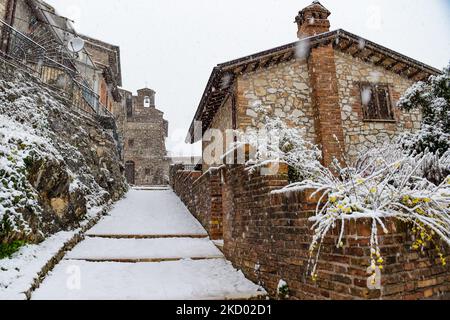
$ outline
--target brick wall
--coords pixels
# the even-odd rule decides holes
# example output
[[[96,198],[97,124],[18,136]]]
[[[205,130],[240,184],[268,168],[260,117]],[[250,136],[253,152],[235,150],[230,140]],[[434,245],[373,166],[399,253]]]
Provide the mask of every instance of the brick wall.
[[[222,239],[222,202],[221,173],[219,170],[210,169],[203,174],[199,171],[188,171],[182,170],[183,166],[175,165],[170,168],[170,182],[173,189],[179,196],[193,215],[197,218],[207,231],[212,239]]]
[[[332,162],[334,158],[342,160],[344,145],[344,135],[342,126],[341,113],[339,105],[339,100],[338,87],[336,75],[336,64],[332,44],[320,46],[311,50],[308,62],[309,72],[312,90],[312,98],[315,111],[315,125],[317,136],[317,144],[322,147],[323,159],[324,166],[329,166]]]
[[[276,296],[277,285],[281,279],[287,281],[293,299],[416,299],[444,297],[450,290],[450,269],[441,265],[435,252],[426,252],[421,254],[410,249],[411,241],[404,225],[388,221],[390,234],[380,236],[380,248],[386,262],[382,275],[382,290],[368,290],[367,284],[370,250],[369,241],[371,221],[350,224],[346,235],[343,248],[335,248],[339,233],[335,232],[325,239],[318,265],[318,279],[315,283],[306,273],[309,246],[312,238],[311,223],[307,219],[313,215],[316,204],[315,199],[309,199],[310,192],[301,192],[271,195],[270,191],[287,184],[286,175],[266,176],[251,174],[241,166],[224,168],[223,201],[224,252],[226,256],[253,281],[261,283],[272,296]]]
[[[450,298],[450,268],[441,265],[436,253],[432,251],[419,252],[411,250],[411,238],[405,225],[390,220],[386,224],[390,232],[386,236],[380,231],[380,247],[385,263],[382,273],[382,290],[368,290],[367,284],[370,250],[369,240],[371,227],[370,221],[353,222],[348,226],[343,248],[336,248],[339,226],[325,239],[318,265],[318,279],[315,283],[306,272],[309,255],[309,248],[312,238],[311,224],[308,220],[314,213],[317,199],[310,199],[311,192],[298,192],[287,194],[271,194],[270,191],[278,189],[288,184],[285,167],[277,176],[263,176],[245,170],[244,166],[224,166],[216,174],[215,186],[221,185],[222,195],[215,198],[216,209],[222,208],[224,251],[227,258],[251,280],[262,285],[272,297],[276,297],[277,286],[281,279],[287,282],[290,291],[291,299],[427,299]],[[171,178],[172,187],[196,217],[208,228],[207,209],[212,198],[207,190],[210,177],[199,172],[179,171],[179,168],[172,167]]]

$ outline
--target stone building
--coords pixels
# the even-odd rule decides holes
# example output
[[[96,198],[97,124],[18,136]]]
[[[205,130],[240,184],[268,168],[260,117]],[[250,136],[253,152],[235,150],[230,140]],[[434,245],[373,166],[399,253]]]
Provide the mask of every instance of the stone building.
[[[395,108],[396,102],[410,85],[419,80],[426,80],[429,76],[438,74],[439,70],[346,31],[342,30],[330,31],[329,11],[316,0],[311,5],[300,11],[295,20],[298,27],[298,41],[289,44],[218,65],[213,70],[190,128],[187,140],[191,143],[203,140],[203,154],[208,143],[205,138],[208,129],[243,129],[259,126],[256,107],[260,105],[270,107],[272,113],[283,119],[290,125],[304,128],[307,139],[322,147],[324,165],[330,164],[334,157],[341,159],[345,155],[354,159],[359,153],[388,141],[400,133],[420,128],[421,116],[419,112],[404,112]],[[201,134],[197,133],[197,121],[201,123]],[[204,163],[203,171],[209,166]]]
[[[124,145],[124,158],[126,178],[131,185],[147,186],[150,185],[163,185],[168,184],[168,178],[169,162],[165,145],[165,139],[168,135],[168,123],[163,117],[163,112],[155,108],[155,91],[145,88],[137,91],[137,96],[133,96],[131,92],[121,89],[121,94],[123,101],[121,110],[114,110],[119,131],[123,137]]]
[[[96,78],[94,90],[98,95],[100,103],[107,108],[108,111],[112,112],[122,107],[119,88],[122,84],[122,78],[120,58],[120,50],[119,46],[113,45],[97,39],[84,35],[79,35],[85,42],[85,49],[90,56],[96,68]]]
[[[121,83],[120,51],[118,47],[90,37],[79,35],[73,27],[69,19],[58,14],[55,8],[41,0],[0,0],[0,54],[4,54],[9,60],[14,60],[16,64],[20,64],[44,82],[56,89],[60,90],[63,96],[72,101],[73,105],[85,112],[92,114],[108,114],[107,110],[111,112],[113,108],[121,105],[118,89]],[[73,52],[69,44],[71,40],[80,37],[84,40],[85,45],[79,52]]]

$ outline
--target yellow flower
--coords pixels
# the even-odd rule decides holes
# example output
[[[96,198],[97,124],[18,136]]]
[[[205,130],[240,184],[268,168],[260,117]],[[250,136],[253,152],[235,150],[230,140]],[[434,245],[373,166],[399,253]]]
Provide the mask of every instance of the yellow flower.
[[[380,265],[381,264],[384,262],[383,258],[380,257],[377,261]]]
[[[381,271],[383,268],[383,266],[380,265],[379,268]]]
[[[337,197],[333,196],[332,195],[329,199],[329,200],[331,203],[335,203],[337,201]]]
[[[370,189],[371,194],[372,193],[376,193],[377,192],[377,188],[375,187],[374,187]]]
[[[357,182],[357,184],[362,184],[366,181],[363,179],[359,179],[355,182]]]
[[[432,201],[431,200],[430,198],[424,198],[423,201],[424,203],[428,203]]]
[[[348,214],[352,213],[352,208],[351,207],[347,207],[344,209],[344,213]]]

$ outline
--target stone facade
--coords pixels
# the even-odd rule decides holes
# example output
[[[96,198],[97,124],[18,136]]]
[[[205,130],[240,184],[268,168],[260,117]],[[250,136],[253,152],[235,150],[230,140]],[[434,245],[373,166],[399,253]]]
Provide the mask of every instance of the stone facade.
[[[345,135],[345,150],[350,159],[355,157],[360,153],[379,146],[386,142],[390,141],[404,132],[420,129],[421,119],[420,111],[403,112],[395,107],[396,103],[403,94],[413,83],[413,81],[400,76],[381,67],[377,67],[373,65],[350,56],[341,52],[335,51],[335,55],[337,74],[339,93],[339,104],[342,113],[343,127]],[[381,83],[389,85],[391,105],[394,109],[394,120],[378,121],[368,121],[363,119],[361,95],[359,83],[367,81],[373,83]]]
[[[315,141],[314,114],[312,106],[310,83],[307,64],[305,60],[293,60],[293,61],[273,66],[267,69],[245,74],[239,77],[237,81],[237,109],[238,129],[245,130],[249,127],[258,128],[262,126],[257,110],[258,106],[270,107],[272,114],[285,120],[288,124],[305,128],[305,132],[306,138],[312,142]]]
[[[155,98],[155,92],[150,89],[142,89],[138,91],[138,95],[134,96],[129,92],[122,90],[123,102],[122,107],[114,111],[119,130],[124,142],[124,160],[127,179],[130,184],[143,186],[148,185],[163,185],[168,183],[168,178],[169,162],[165,145],[165,139],[168,134],[168,123],[163,117],[163,112],[155,108],[154,100]]]
[[[7,4],[6,1],[2,1],[4,0],[0,1],[0,17],[2,20],[6,20],[6,8]]]
[[[119,92],[119,88],[122,84],[120,54],[120,49],[119,47],[94,38],[83,35],[81,36],[85,42],[85,48],[91,57],[97,69],[94,76],[93,89],[98,94],[100,103],[107,108],[107,110],[111,112],[115,109],[122,106],[121,100],[121,96]]]
[[[221,64],[214,69],[188,135],[193,143],[197,139],[193,133],[194,121],[203,121],[203,171],[207,171],[210,166],[207,159],[211,154],[209,129],[219,129],[223,134],[230,129],[244,131],[262,127],[260,106],[269,110],[269,114],[281,118],[290,126],[303,129],[306,140],[321,147],[323,163],[328,166],[336,159],[340,161],[347,160],[351,163],[368,150],[394,140],[403,132],[420,129],[421,116],[419,111],[404,112],[396,108],[397,101],[415,81],[425,79],[440,71],[401,55],[394,57],[391,50],[343,31],[328,32],[330,25],[328,18],[330,12],[316,1],[299,13],[296,19],[300,41]],[[367,85],[374,88],[368,102],[363,103],[363,93]],[[224,161],[216,156],[213,166],[218,167]],[[226,137],[222,154],[233,139]],[[368,115],[377,114],[371,120]]]
[[[233,116],[232,106],[234,97],[230,96],[225,102],[219,109],[217,113],[214,117],[211,128],[215,129],[220,132],[221,136],[219,138],[215,132],[211,132],[211,137],[205,135],[202,141],[203,166],[203,170],[206,171],[211,167],[219,166],[222,162],[220,158],[228,149],[233,140],[230,136],[227,137],[227,133],[229,129],[233,129],[233,125],[232,114]],[[213,147],[215,143],[220,144],[221,148],[217,149]],[[223,139],[222,143],[221,143],[215,139]],[[204,160],[211,157],[211,161],[206,161]]]

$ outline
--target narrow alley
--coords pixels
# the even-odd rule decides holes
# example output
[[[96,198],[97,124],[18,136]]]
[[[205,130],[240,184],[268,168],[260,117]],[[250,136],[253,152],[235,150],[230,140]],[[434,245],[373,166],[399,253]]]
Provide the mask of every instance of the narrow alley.
[[[216,247],[200,224],[189,212],[172,190],[163,188],[138,190],[134,189],[130,191],[125,199],[117,203],[114,209],[86,234],[86,239],[80,243],[71,251],[64,258],[47,277],[39,288],[33,294],[32,299],[80,300],[89,299],[107,300],[112,299],[176,299],[247,299],[263,295],[264,291],[248,280],[226,260],[220,250]]]

